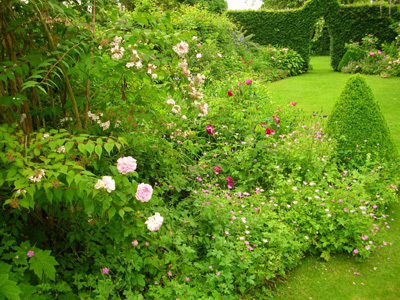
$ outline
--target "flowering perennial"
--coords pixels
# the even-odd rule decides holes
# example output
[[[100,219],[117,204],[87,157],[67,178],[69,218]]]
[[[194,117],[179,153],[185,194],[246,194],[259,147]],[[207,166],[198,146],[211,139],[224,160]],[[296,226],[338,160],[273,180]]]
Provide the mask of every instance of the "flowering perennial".
[[[173,50],[179,55],[182,57],[186,54],[187,54],[189,49],[189,45],[185,42],[181,41],[181,42],[174,46],[173,45]]]
[[[209,124],[206,126],[206,130],[208,134],[215,134],[215,133],[211,124]]]
[[[135,171],[137,166],[136,161],[137,160],[130,156],[128,157],[119,158],[117,161],[117,166],[118,172],[125,175],[125,174],[130,173]]]
[[[147,226],[148,230],[153,231],[151,232],[157,231],[159,230],[163,222],[164,217],[161,217],[159,213],[155,213],[153,216],[149,217],[145,223]]]
[[[136,199],[142,202],[147,202],[151,199],[153,191],[153,187],[148,184],[140,183],[138,186],[136,194]]]
[[[112,178],[111,176],[103,176],[101,180],[98,180],[95,186],[94,187],[95,189],[99,189],[103,188],[107,190],[108,193],[111,193],[111,191],[115,190],[115,182]]]

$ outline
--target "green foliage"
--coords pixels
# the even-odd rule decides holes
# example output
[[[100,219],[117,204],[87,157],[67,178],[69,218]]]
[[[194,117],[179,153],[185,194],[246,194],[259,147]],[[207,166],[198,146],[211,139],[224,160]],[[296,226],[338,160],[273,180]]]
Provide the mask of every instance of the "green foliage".
[[[367,158],[373,155],[377,155],[383,159],[391,160],[397,153],[392,141],[389,129],[370,88],[365,81],[360,75],[354,75],[348,79],[340,97],[335,104],[327,125],[327,129],[338,142],[337,147],[337,151],[342,160],[354,166],[359,165],[363,165]]]
[[[215,14],[219,14],[222,13],[227,10],[228,6],[228,4],[226,0],[177,0],[179,3],[188,4],[193,6],[198,5],[204,6],[207,10],[208,11]]]
[[[324,16],[328,28],[331,41],[330,53],[331,57],[331,65],[336,71],[345,51],[345,44],[350,40],[359,40],[369,33],[374,34],[380,42],[389,41],[393,41],[396,36],[395,32],[391,27],[392,23],[400,20],[400,13],[396,6],[392,7],[389,16],[389,7],[383,4],[382,13],[379,5],[368,5],[340,6],[336,0],[325,1],[319,0],[308,0],[302,7],[298,9],[278,11],[262,10],[256,11],[228,11],[228,16],[245,28],[249,34],[254,34],[253,40],[262,45],[268,44],[291,48],[299,53],[305,61],[305,67],[309,68],[309,59],[314,25],[319,17]]]

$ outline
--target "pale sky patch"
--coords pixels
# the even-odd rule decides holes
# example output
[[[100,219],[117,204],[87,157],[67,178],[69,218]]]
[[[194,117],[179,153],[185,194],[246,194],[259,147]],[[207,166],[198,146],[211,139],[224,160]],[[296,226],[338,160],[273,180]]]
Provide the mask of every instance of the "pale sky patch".
[[[228,10],[238,10],[255,9],[253,10],[260,8],[263,3],[261,0],[227,0],[228,4]]]

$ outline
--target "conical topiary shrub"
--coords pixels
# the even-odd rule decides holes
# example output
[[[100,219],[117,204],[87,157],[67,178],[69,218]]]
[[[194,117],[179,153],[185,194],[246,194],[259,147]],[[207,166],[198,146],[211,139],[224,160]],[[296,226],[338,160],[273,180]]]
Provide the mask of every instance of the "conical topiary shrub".
[[[380,158],[388,159],[397,156],[397,151],[392,141],[389,129],[385,120],[370,88],[363,77],[358,74],[350,77],[347,81],[344,89],[335,104],[328,120],[326,130],[329,135],[337,140],[337,152],[340,158],[354,165],[364,165],[368,153],[374,154],[378,154]]]

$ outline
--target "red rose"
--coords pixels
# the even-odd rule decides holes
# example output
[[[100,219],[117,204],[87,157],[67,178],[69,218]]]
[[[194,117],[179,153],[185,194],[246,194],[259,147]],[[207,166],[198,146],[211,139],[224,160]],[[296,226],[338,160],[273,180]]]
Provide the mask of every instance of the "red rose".
[[[272,129],[266,128],[266,135],[275,134],[275,131]]]

